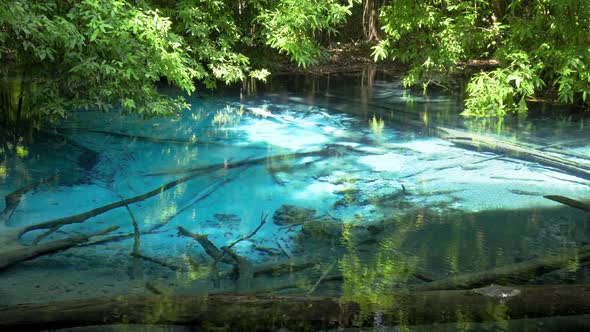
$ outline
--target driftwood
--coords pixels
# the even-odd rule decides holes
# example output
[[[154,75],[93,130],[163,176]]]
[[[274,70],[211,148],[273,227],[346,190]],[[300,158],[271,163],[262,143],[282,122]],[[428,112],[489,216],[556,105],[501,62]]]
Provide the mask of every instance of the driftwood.
[[[543,274],[563,268],[565,264],[564,257],[557,254],[553,254],[533,259],[528,261],[501,266],[491,270],[472,273],[468,273],[434,281],[417,286],[416,288],[422,290],[461,289],[465,289],[492,283],[501,283],[505,282],[512,283],[527,281],[532,278]],[[590,245],[586,245],[578,249],[578,260],[583,261],[590,259]]]
[[[97,298],[44,304],[25,304],[0,307],[0,327],[12,330],[19,328],[32,329],[63,328],[87,325],[97,325],[123,323],[128,324],[181,324],[198,326],[207,330],[217,329],[246,331],[287,329],[292,330],[312,330],[366,326],[370,327],[458,322],[475,322],[556,316],[590,314],[590,285],[563,285],[559,286],[512,286],[512,295],[503,296],[487,295],[479,290],[431,291],[417,291],[382,294],[390,305],[363,302],[359,303],[351,299],[331,297],[224,294],[141,296],[128,297],[122,296]]]
[[[179,234],[193,239],[199,243],[210,257],[214,260],[214,266],[219,262],[233,265],[234,267],[232,274],[238,276],[237,286],[239,291],[246,291],[250,289],[251,280],[254,276],[255,270],[251,263],[245,258],[237,254],[231,250],[231,246],[226,246],[218,248],[210,241],[208,239],[207,235],[202,235],[191,232],[182,227],[178,227]],[[252,236],[264,225],[267,215],[262,216],[261,224],[250,235],[232,243],[232,246],[239,242]]]
[[[129,198],[120,200],[76,215],[55,219],[32,225],[17,227],[11,227],[7,226],[5,221],[0,220],[0,270],[19,262],[37,257],[47,253],[56,251],[55,246],[59,243],[59,250],[63,250],[86,241],[90,237],[83,237],[83,240],[78,236],[45,244],[38,244],[42,239],[53,233],[63,226],[78,223],[82,223],[89,219],[109,211],[145,200],[193,179],[201,175],[201,172],[194,172],[186,176],[174,180],[146,193]],[[19,241],[23,234],[31,231],[46,229],[49,230],[36,238],[32,246],[23,246]],[[213,185],[213,188],[202,195],[199,199],[204,199],[217,189],[230,181],[230,178]],[[246,160],[235,164],[231,168],[236,168],[250,165]],[[20,195],[20,190],[6,197],[11,201]],[[46,180],[27,187],[29,190],[49,181]],[[131,236],[135,237],[137,242],[139,234],[134,225],[134,232]],[[214,165],[207,168],[211,171],[220,169],[219,165]],[[89,236],[101,235],[105,234],[105,230]],[[117,239],[123,239],[129,237],[129,235],[117,236]],[[114,229],[109,228],[109,232]],[[134,251],[138,249],[134,246]],[[71,239],[71,241],[65,241]]]
[[[222,262],[228,264],[234,264],[235,260],[231,257],[218,248],[208,239],[208,235],[203,235],[194,233],[189,231],[180,225],[178,228],[179,233],[177,234],[184,236],[189,237],[198,242],[203,248],[208,255],[216,262]]]
[[[584,203],[567,197],[556,195],[547,195],[542,197],[558,202],[562,204],[582,210],[588,212],[590,212],[590,205]]]

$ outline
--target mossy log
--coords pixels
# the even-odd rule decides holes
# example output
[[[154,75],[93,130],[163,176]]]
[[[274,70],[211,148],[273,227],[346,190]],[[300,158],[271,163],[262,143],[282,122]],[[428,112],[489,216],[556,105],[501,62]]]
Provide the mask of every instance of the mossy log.
[[[424,290],[459,289],[464,289],[471,288],[491,283],[517,283],[530,280],[530,279],[543,274],[563,268],[568,257],[557,254],[552,254],[523,262],[505,265],[490,270],[478,272],[462,274],[455,276],[430,282],[416,287],[417,289]],[[590,244],[579,248],[578,247],[577,256],[580,261],[584,261],[590,259]]]
[[[361,303],[337,297],[254,295],[221,293],[197,295],[125,296],[108,297],[40,304],[25,304],[0,307],[0,327],[7,329],[40,329],[123,323],[128,324],[181,324],[198,326],[207,330],[239,330],[244,331],[289,329],[294,330],[312,330],[366,326],[384,326],[426,324],[453,322],[503,321],[511,319],[590,314],[590,285],[564,285],[559,286],[525,286],[513,288],[515,295],[506,298],[486,295],[476,290],[430,291],[391,293],[383,296],[389,304],[377,304]]]
[[[565,205],[582,210],[588,212],[590,212],[590,205],[577,200],[562,196],[558,195],[546,195],[543,197]]]

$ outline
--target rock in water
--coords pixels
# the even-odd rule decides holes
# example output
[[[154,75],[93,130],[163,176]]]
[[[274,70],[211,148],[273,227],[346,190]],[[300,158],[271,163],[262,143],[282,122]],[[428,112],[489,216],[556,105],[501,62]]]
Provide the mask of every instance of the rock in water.
[[[231,223],[240,222],[241,218],[238,215],[234,214],[228,214],[216,213],[217,214],[214,214],[215,219],[216,219],[221,222]]]
[[[306,221],[303,225],[302,232],[307,236],[318,239],[339,239],[342,234],[343,226],[342,222],[338,221],[323,221],[316,220],[312,221]]]
[[[280,208],[276,210],[273,216],[273,222],[278,225],[286,226],[295,225],[299,225],[309,221],[313,220],[316,213],[316,209],[309,209],[292,205],[284,204]]]
[[[97,163],[98,161],[98,153],[93,151],[89,149],[84,149],[81,155],[79,156],[78,161],[79,166],[83,169],[87,171],[89,171],[93,169]]]
[[[504,299],[516,296],[521,293],[519,289],[509,287],[491,284],[491,285],[484,287],[480,288],[472,289],[472,292],[478,294],[498,299]]]

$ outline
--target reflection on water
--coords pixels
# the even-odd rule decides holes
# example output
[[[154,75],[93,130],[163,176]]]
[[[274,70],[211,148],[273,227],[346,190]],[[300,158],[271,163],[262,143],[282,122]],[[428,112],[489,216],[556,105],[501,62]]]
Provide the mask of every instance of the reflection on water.
[[[441,95],[417,95],[399,88],[399,80],[371,71],[359,76],[324,77],[305,83],[311,78],[289,77],[275,80],[256,95],[242,98],[227,96],[192,100],[192,110],[172,119],[149,119],[83,112],[38,133],[33,143],[4,139],[0,162],[0,194],[7,198],[3,204],[0,261],[5,268],[1,271],[0,302],[4,305],[82,300],[70,305],[87,312],[77,323],[182,323],[198,321],[211,327],[241,328],[286,326],[292,329],[336,328],[340,326],[409,326],[453,322],[460,325],[439,325],[437,329],[518,329],[524,325],[515,318],[587,314],[587,289],[578,285],[588,282],[589,213],[542,197],[553,194],[581,201],[587,199],[588,179],[583,176],[590,165],[583,118],[566,115],[554,118],[551,109],[505,121],[460,120],[460,102]],[[503,154],[488,147],[465,149],[435,134],[438,125],[483,135],[576,162],[581,170],[577,176],[515,154]],[[111,314],[104,312],[102,296],[110,296]],[[157,301],[132,296],[160,294]],[[43,254],[58,243],[62,252]],[[28,256],[22,252],[28,248],[41,250]],[[192,300],[177,296],[192,293]]]

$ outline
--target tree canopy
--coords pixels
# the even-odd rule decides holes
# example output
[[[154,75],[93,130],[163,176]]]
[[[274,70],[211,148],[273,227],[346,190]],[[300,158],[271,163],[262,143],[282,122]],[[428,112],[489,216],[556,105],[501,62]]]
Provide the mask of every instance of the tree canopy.
[[[475,59],[486,59],[498,63],[493,70],[478,72],[471,76],[466,88],[465,115],[474,116],[501,116],[513,111],[518,112],[527,110],[527,100],[543,92],[563,103],[576,104],[586,103],[590,87],[590,1],[584,0],[553,1],[495,0],[446,0],[397,0],[388,2],[381,10],[381,20],[384,37],[374,49],[374,55],[377,59],[391,57],[408,64],[410,68],[403,82],[407,85],[422,84],[426,87],[431,82],[439,80],[445,75],[454,72],[460,64]]]
[[[220,82],[228,84],[251,78],[266,79],[275,53],[282,54],[302,67],[318,64],[326,55],[326,36],[335,35],[351,16],[361,12],[363,23],[353,27],[374,44],[372,56],[376,59],[393,59],[408,66],[404,81],[405,86],[421,86],[425,89],[433,83],[442,84],[455,73],[465,72],[465,66],[475,60],[488,64],[483,70],[469,72],[464,114],[470,116],[498,116],[527,110],[527,100],[541,95],[569,104],[587,104],[587,96],[590,91],[590,0],[545,1],[503,0],[252,0],[157,0],[153,1],[101,0],[15,0],[0,2],[0,59],[20,68],[25,84],[12,84],[13,95],[3,97],[3,103],[19,113],[24,106],[46,117],[63,117],[67,110],[85,108],[108,110],[119,107],[124,111],[149,116],[171,114],[188,106],[182,97],[172,97],[159,93],[155,85],[163,79],[187,93],[194,92],[197,80],[212,88]],[[21,99],[26,92],[26,105]]]
[[[163,78],[189,94],[195,90],[195,80],[203,81],[208,87],[214,87],[219,80],[228,83],[240,81],[248,77],[263,79],[269,74],[263,67],[253,69],[251,58],[247,52],[258,47],[266,47],[286,54],[301,66],[316,63],[323,53],[319,44],[313,37],[319,31],[334,32],[336,25],[342,23],[350,12],[353,1],[326,0],[318,2],[308,0],[250,1],[196,0],[168,1],[74,0],[15,0],[0,2],[0,58],[5,62],[9,60],[22,67],[27,86],[29,108],[51,117],[64,116],[67,110],[81,108],[109,110],[119,106],[125,111],[149,116],[170,114],[188,106],[182,97],[173,98],[157,92],[156,83]],[[26,91],[19,89],[17,95]]]

